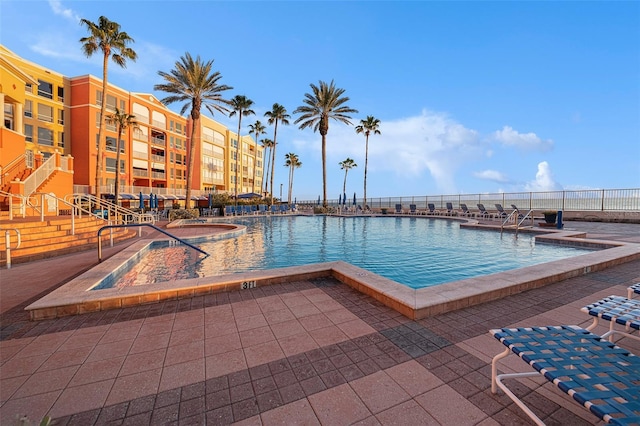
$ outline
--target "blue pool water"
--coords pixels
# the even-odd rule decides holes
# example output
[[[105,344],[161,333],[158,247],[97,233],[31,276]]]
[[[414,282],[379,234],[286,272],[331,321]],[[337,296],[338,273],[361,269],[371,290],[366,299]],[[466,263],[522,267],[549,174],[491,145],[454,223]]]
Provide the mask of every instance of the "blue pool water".
[[[267,217],[235,218],[230,222],[247,226],[247,233],[236,238],[198,244],[211,255],[199,263],[195,261],[201,256],[185,246],[166,247],[152,250],[142,258],[141,262],[119,279],[115,286],[139,285],[178,279],[220,275],[338,260],[342,260],[413,288],[420,288],[472,277],[519,268],[588,253],[592,250],[536,243],[531,235],[522,233],[516,238],[514,234],[460,228],[459,223],[454,221],[409,217],[388,217],[266,216]]]

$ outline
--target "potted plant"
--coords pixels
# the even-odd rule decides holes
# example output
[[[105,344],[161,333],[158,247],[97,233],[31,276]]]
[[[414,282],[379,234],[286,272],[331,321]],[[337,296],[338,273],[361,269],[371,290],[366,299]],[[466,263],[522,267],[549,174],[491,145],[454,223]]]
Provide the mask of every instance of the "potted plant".
[[[556,223],[557,215],[557,211],[553,211],[549,210],[548,211],[544,211],[543,213],[545,220],[546,223],[550,224],[554,224]]]

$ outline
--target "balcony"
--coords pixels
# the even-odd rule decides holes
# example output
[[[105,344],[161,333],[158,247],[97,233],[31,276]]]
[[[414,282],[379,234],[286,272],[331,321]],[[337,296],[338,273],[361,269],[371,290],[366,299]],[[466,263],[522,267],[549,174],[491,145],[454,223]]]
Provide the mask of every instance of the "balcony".
[[[167,123],[156,120],[152,120],[152,124],[153,126],[164,130],[165,128],[166,130],[166,124]]]
[[[156,171],[152,172],[152,178],[154,179],[158,179],[165,180],[166,178],[166,173],[164,172],[159,172]]]
[[[136,177],[149,177],[149,172],[148,170],[138,169],[133,169],[133,176]]]
[[[163,138],[156,137],[152,137],[151,140],[152,145],[154,146],[158,146],[164,148],[166,148],[166,140]]]
[[[151,157],[152,161],[163,164],[165,164],[166,158],[165,156],[158,155],[152,154]]]

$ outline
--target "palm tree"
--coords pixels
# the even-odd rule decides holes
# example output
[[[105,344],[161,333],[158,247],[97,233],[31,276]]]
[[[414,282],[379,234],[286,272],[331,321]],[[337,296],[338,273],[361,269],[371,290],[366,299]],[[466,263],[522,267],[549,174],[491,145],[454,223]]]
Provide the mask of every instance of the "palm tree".
[[[299,168],[302,164],[299,160],[298,154],[293,153],[289,153],[285,155],[286,162],[285,160],[285,166],[289,167],[289,183],[288,200],[288,204],[291,204],[292,191],[293,185],[293,177],[295,168]]]
[[[257,163],[258,139],[261,134],[266,134],[266,127],[258,120],[253,124],[248,125],[250,129],[249,133],[255,135],[255,141],[254,160],[253,173],[252,188],[251,192],[255,192],[255,186]],[[263,171],[264,169],[264,160],[263,162]]]
[[[274,144],[272,140],[267,138],[262,138],[262,145],[265,149],[267,161],[266,173],[264,179],[264,188],[262,192],[266,197],[268,186],[268,182],[269,172],[271,161],[271,149],[273,149]]]
[[[345,170],[345,174],[343,186],[343,194],[346,194],[346,187],[347,175],[348,171],[352,168],[357,167],[357,165],[354,160],[348,157],[343,161],[338,164],[340,165],[342,170]]]
[[[251,108],[254,102],[243,95],[237,95],[231,99],[231,104],[232,110],[229,114],[229,118],[237,114],[238,116],[238,142],[235,177],[235,189],[236,203],[237,205],[238,187],[238,169],[242,169],[242,144],[243,146],[241,135],[241,123],[242,117],[255,114],[255,113]],[[243,180],[243,173],[241,170],[240,179]],[[240,189],[242,192],[242,184]]]
[[[129,128],[136,128],[139,126],[135,116],[119,110],[116,106],[115,113],[111,114],[106,117],[106,121],[110,124],[115,124],[117,127],[117,133],[118,135],[116,145],[116,164],[115,187],[115,204],[118,204],[119,190],[120,162],[120,157],[121,151],[120,146],[120,142],[123,132]]]
[[[381,134],[379,128],[380,120],[372,116],[367,116],[367,118],[363,120],[360,120],[360,124],[355,128],[357,133],[364,133],[366,140],[365,158],[364,179],[364,191],[363,204],[366,208],[367,203],[366,199],[367,193],[367,177],[368,155],[368,144],[369,136],[373,131],[373,134]]]
[[[329,127],[329,118],[346,124],[351,125],[349,114],[359,112],[345,104],[349,101],[349,97],[343,97],[345,90],[336,87],[333,80],[330,84],[320,81],[318,86],[311,84],[312,94],[306,93],[303,101],[305,105],[300,106],[293,112],[302,114],[294,123],[301,123],[299,127],[301,129],[312,127],[314,132],[319,131],[322,138],[322,156],[323,178],[323,206],[327,208],[326,167],[326,137]]]
[[[288,115],[285,107],[277,103],[274,103],[271,111],[268,111],[263,115],[268,118],[268,124],[274,125],[274,131],[273,144],[271,152],[271,172],[270,183],[271,205],[273,205],[273,185],[275,166],[275,157],[277,141],[277,135],[278,121],[284,125],[289,125],[289,121],[290,115]]]
[[[191,107],[190,113],[192,121],[189,149],[187,153],[187,175],[185,208],[190,207],[195,144],[195,134],[198,127],[203,104],[212,115],[217,111],[226,115],[229,111],[227,107],[231,103],[222,97],[222,92],[233,88],[218,83],[222,76],[219,71],[212,71],[213,60],[203,62],[198,54],[195,61],[188,52],[175,63],[175,68],[169,72],[158,71],[159,75],[165,79],[166,83],[154,85],[154,90],[166,92],[172,94],[161,100],[166,106],[175,102],[185,102],[179,114],[183,115],[187,109]]]
[[[128,59],[134,61],[137,59],[137,53],[127,45],[135,41],[125,32],[120,30],[120,25],[103,16],[100,16],[97,24],[86,19],[81,19],[80,24],[86,26],[89,32],[89,36],[81,38],[82,50],[87,57],[91,57],[95,52],[100,51],[103,55],[103,72],[100,115],[96,164],[96,172],[95,183],[96,187],[95,194],[98,200],[99,206],[101,194],[103,161],[104,144],[103,137],[106,119],[106,110],[108,71],[108,62],[110,57],[119,67],[126,68],[126,62]]]

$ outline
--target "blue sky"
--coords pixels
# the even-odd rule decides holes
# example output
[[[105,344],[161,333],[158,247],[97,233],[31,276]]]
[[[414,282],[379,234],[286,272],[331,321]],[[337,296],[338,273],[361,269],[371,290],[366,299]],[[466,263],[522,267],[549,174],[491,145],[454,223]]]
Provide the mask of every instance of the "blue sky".
[[[118,23],[133,39],[139,59],[121,70],[111,62],[108,81],[130,91],[153,93],[161,99],[165,94],[152,92],[154,84],[162,83],[156,71],[169,71],[184,52],[214,60],[214,68],[223,75],[221,82],[233,87],[227,96],[244,95],[254,101],[255,116],[243,117],[243,134],[276,103],[284,105],[292,116],[291,125],[279,127],[275,186],[283,182],[286,193],[288,173],[284,166],[284,153],[297,153],[303,164],[294,174],[294,196],[298,199],[316,199],[322,192],[321,135],[294,125],[295,111],[314,82],[334,80],[350,99],[348,105],[360,112],[352,116],[354,125],[370,114],[381,120],[381,134],[370,137],[367,188],[368,197],[640,187],[640,2],[554,1],[535,2],[335,1],[24,1],[2,0],[0,4],[1,43],[19,55],[65,75],[101,74],[101,57],[84,58],[78,40],[87,34],[78,19],[97,21],[101,14]],[[362,196],[366,139],[351,126],[332,121],[327,138],[328,198],[337,198],[342,191],[344,173],[337,164],[349,156],[359,165],[348,173],[347,193]],[[235,130],[238,119],[217,115],[212,117]]]

